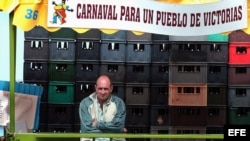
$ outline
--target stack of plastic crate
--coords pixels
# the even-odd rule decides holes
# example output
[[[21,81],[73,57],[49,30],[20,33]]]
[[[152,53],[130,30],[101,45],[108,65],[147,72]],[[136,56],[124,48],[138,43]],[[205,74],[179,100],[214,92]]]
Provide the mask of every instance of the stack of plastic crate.
[[[43,93],[41,99],[40,110],[39,131],[44,132],[42,131],[47,131],[47,116],[48,108],[47,110],[48,102],[48,85],[49,81],[48,77],[49,71],[48,67],[49,65],[49,32],[45,29],[42,27],[37,26],[31,30],[25,33],[24,38],[25,36],[24,45],[24,56],[23,75],[23,79],[24,83],[37,84],[35,85],[42,86],[43,88]]]
[[[152,40],[151,61],[151,78],[150,83],[151,81],[150,90],[150,133],[157,134],[165,134],[169,132],[169,113],[168,96],[169,74],[169,56],[171,53],[171,47],[169,41],[169,36],[167,35],[163,35],[153,34],[152,36]],[[156,141],[161,140],[163,141],[163,139],[151,139],[151,141]]]
[[[169,60],[169,100],[168,98],[169,106],[169,133],[179,134],[186,133],[205,133],[206,127],[206,119],[207,111],[206,113],[207,99],[207,36],[168,36],[171,44],[171,54]]]
[[[212,35],[208,35],[207,57],[207,106],[206,129],[206,133],[218,133],[223,134],[223,127],[227,122],[227,91],[228,63],[228,37],[230,37],[226,34],[214,34]]]
[[[76,33],[75,31],[69,28],[62,28],[54,32],[50,32],[49,51],[49,75],[48,98],[48,132],[73,132],[74,116],[73,111],[74,106],[75,82],[75,49],[76,43],[75,39]]]
[[[127,112],[126,125],[130,133],[149,133],[150,121],[150,80],[151,76],[150,72],[151,60],[151,56],[152,34],[148,33],[138,33],[130,31],[127,31],[126,39],[127,43],[126,48],[126,78],[125,83],[126,91],[125,89]],[[146,140],[145,138],[140,140]]]
[[[114,33],[111,33],[101,32],[101,39],[100,60],[100,74],[104,74],[108,75],[112,79],[113,87],[113,94],[119,97],[125,101],[125,90],[124,85],[126,74],[125,64],[126,42],[126,31],[122,30],[119,30]]]
[[[248,34],[241,30],[237,31],[235,31],[229,34],[229,48],[228,53],[229,51],[228,72],[228,116],[229,124],[237,125],[239,124],[243,125],[250,124],[250,94],[249,96],[250,88],[250,37]]]
[[[76,70],[75,75],[76,75],[74,103],[75,103],[74,110],[75,121],[74,124],[74,131],[79,133],[80,129],[79,108],[79,102],[80,104],[81,100],[88,96],[93,92],[95,91],[94,85],[97,78],[99,74],[100,66],[100,43],[101,31],[97,29],[91,29],[83,33],[77,33],[76,36],[76,64],[75,68]]]

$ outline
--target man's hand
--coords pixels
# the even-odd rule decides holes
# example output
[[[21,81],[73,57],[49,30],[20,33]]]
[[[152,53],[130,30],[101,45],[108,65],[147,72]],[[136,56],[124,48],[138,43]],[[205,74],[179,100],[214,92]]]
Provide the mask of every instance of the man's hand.
[[[127,133],[127,129],[125,128],[123,128],[123,133]]]
[[[97,124],[97,120],[95,118],[92,122],[92,126],[94,126],[94,128]]]

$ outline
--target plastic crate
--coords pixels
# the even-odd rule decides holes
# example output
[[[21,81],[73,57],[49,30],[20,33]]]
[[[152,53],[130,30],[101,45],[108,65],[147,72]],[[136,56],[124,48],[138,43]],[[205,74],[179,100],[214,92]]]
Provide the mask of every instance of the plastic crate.
[[[130,41],[143,42],[151,42],[152,40],[152,34],[150,33],[144,33],[136,34],[135,32],[131,31],[127,31],[127,38],[126,39],[129,43]]]
[[[126,91],[125,89],[126,95],[125,93],[126,99],[125,97],[126,101],[125,103],[128,105],[150,105],[150,88],[149,84],[128,84],[127,82],[126,87]]]
[[[250,119],[249,121],[250,115],[250,107],[229,107],[228,112],[228,124],[233,125],[250,125]]]
[[[146,42],[127,42],[126,57],[126,62],[131,63],[138,63],[136,62],[145,63],[151,63],[151,44]]]
[[[228,42],[229,40],[229,35],[228,34],[224,34],[218,33],[220,34],[213,34],[207,35],[208,41],[213,42]]]
[[[170,126],[169,129],[169,133],[172,134],[205,134],[206,132],[206,126],[200,125],[194,125],[190,124],[192,125],[186,125],[174,126]],[[193,139],[186,139],[186,141],[190,141]],[[200,141],[202,141],[202,139],[197,139]],[[181,139],[177,140],[179,141],[183,140]]]
[[[170,69],[169,76],[169,83],[203,83],[203,84],[207,83],[207,63],[191,63],[188,62],[184,63],[170,63],[169,66],[169,71]],[[193,79],[190,79],[191,78]]]
[[[213,126],[206,126],[206,134],[224,134],[224,125],[222,126],[217,125]]]
[[[197,36],[177,36],[169,35],[169,41],[207,41],[207,35]]]
[[[152,63],[151,66],[151,83],[154,83],[165,84],[169,82],[169,63]]]
[[[250,107],[250,86],[248,85],[240,85],[236,86],[238,85],[233,86],[229,85],[228,88],[228,106],[231,107]]]
[[[74,99],[75,85],[74,83],[62,82],[49,82],[48,95],[48,103],[51,104],[72,104],[74,103]]]
[[[126,127],[128,131],[128,133],[136,134],[137,133],[141,134],[146,133],[150,133],[150,127],[148,126],[131,126],[127,125]],[[126,141],[150,141],[150,139],[141,137],[142,138],[127,138]]]
[[[80,133],[81,129],[80,128],[80,124],[74,124],[73,127],[73,132],[78,133]]]
[[[37,81],[38,80],[30,81],[25,81],[24,79],[24,83],[33,84],[38,86],[42,86],[43,87],[43,91],[41,97],[41,102],[43,103],[47,103],[48,101],[48,80],[47,82]]]
[[[117,96],[123,100],[125,102],[126,99],[124,98],[126,98],[125,93],[125,88],[126,90],[125,85],[124,83],[113,83],[112,82],[113,86],[112,94]]]
[[[50,37],[52,40],[56,39],[54,40],[74,40],[76,39],[76,35],[77,33],[71,28],[60,28],[59,30],[52,32],[50,32]]]
[[[245,64],[241,65],[240,64],[238,65],[230,65],[229,63],[228,68],[228,85],[249,85],[250,83],[250,64],[246,65]]]
[[[207,87],[207,105],[210,106],[226,106],[227,104],[228,98],[227,100],[228,93],[228,89],[227,84],[223,85],[215,84],[208,84]]]
[[[101,44],[100,61],[107,62],[125,62],[126,52],[126,46],[125,42],[102,42]]]
[[[124,83],[126,74],[126,68],[125,63],[121,63],[109,62],[101,62],[100,65],[100,74],[104,74],[109,76],[112,80],[112,82],[119,83]]]
[[[101,31],[98,29],[89,29],[89,30],[83,33],[76,33],[76,39],[93,40],[99,41],[101,38]]]
[[[249,34],[242,30],[235,30],[237,31],[232,31],[229,35],[229,40],[230,44],[232,42],[250,42],[250,35],[247,35]]]
[[[208,63],[207,66],[207,83],[210,84],[210,83],[215,84],[225,84],[225,86],[228,82],[228,68],[226,63]]]
[[[102,32],[101,33],[101,41],[113,41],[126,42],[127,31],[125,30],[119,30],[114,33],[110,34],[109,34]]]
[[[25,61],[23,67],[24,71],[23,69],[23,77],[24,81],[48,81],[49,73],[49,67],[48,62],[37,61],[33,60],[35,61]]]
[[[141,105],[126,105],[126,125],[133,126],[149,126],[150,122],[150,110],[149,106]]]
[[[171,52],[170,61],[173,62],[207,62],[207,52],[208,44],[205,43],[207,42],[186,42],[182,41],[184,42],[171,42]]]
[[[24,60],[33,60],[48,61],[49,59],[49,40],[44,40],[46,39],[40,40],[42,39],[38,39],[28,40],[28,39],[24,41]]]
[[[74,114],[71,114],[74,112],[73,107],[74,109],[73,104],[48,104],[48,124],[73,124],[74,119],[73,121]]]
[[[162,105],[167,106],[168,104],[168,99],[169,95],[168,97],[169,93],[168,95],[169,91],[168,84],[157,84],[151,83],[150,94],[150,105],[152,106],[159,105],[164,106]]]
[[[191,84],[171,84],[170,82],[169,87],[169,105],[172,106],[207,106],[207,85],[205,84],[195,84],[189,83]]]
[[[163,42],[169,41],[169,35],[153,34],[152,35],[152,41],[153,43],[160,42],[162,43]]]
[[[73,131],[73,125],[69,124],[64,124],[66,125],[60,124],[48,124],[48,132],[51,133],[72,133]],[[61,140],[63,140],[62,138]]]
[[[99,62],[95,61],[92,62],[88,61],[90,62],[82,61],[76,61],[76,81],[96,81],[97,77],[98,79],[100,69],[100,65]]]
[[[92,81],[88,82],[76,82],[75,87],[75,92],[74,99],[75,99],[74,101],[76,102],[73,102],[79,104],[83,99],[87,97],[92,93],[95,91],[95,83],[96,85],[95,81]]]
[[[171,47],[170,43],[166,42],[160,43],[157,42],[156,44],[155,41],[152,45],[151,62],[154,63],[168,63],[169,61],[170,56],[171,52]]]
[[[182,128],[180,127],[178,128],[183,129],[188,128],[188,126],[197,127],[195,126],[200,126],[204,127],[206,124],[206,119],[207,115],[206,106],[169,106],[169,122],[171,127],[176,126],[181,126],[186,128]],[[173,133],[173,129],[172,132],[170,133]],[[176,133],[175,131],[174,133]]]
[[[169,126],[169,110],[168,106],[150,106],[150,126]]]
[[[39,124],[39,126],[37,130],[35,131],[38,132],[47,132],[47,125],[49,124]]]
[[[208,43],[207,50],[207,62],[216,63],[227,63],[228,61],[228,51],[229,45],[228,43],[220,42],[211,42],[213,43]]]
[[[250,64],[250,43],[230,43],[229,46],[229,51],[228,49],[229,55],[228,64],[233,64],[231,65],[235,64],[237,65],[238,64]]]
[[[80,131],[80,127],[81,121],[80,123],[79,109],[79,105],[81,104],[74,104],[74,113],[73,111],[74,115],[74,125],[79,125],[78,130],[79,128],[78,133]]]
[[[127,63],[126,66],[126,81],[124,82],[129,83],[150,83],[150,76],[151,78],[150,69],[150,64],[148,63]]]
[[[41,103],[40,106],[40,114],[39,118],[40,116],[39,120],[39,124],[43,124],[47,125],[48,123],[48,104],[46,103]]]
[[[207,126],[225,126],[223,125],[227,124],[227,106],[208,106],[207,109],[206,125]]]
[[[35,26],[35,27],[30,30],[31,31],[25,31],[24,34],[25,39],[49,39],[49,31],[48,31],[44,28],[41,26]]]
[[[62,60],[67,61],[65,60],[70,61],[75,61],[75,55],[76,45],[75,41],[59,40],[51,40],[50,43],[50,53],[49,60],[52,61],[58,61]]]
[[[151,124],[150,129],[150,133],[153,134],[169,134],[169,126],[152,126]],[[155,138],[151,138],[150,141],[168,141],[171,139],[165,139],[161,138],[157,139]]]
[[[49,64],[49,81],[63,81],[74,82],[75,80],[75,62],[71,61],[51,61]]]
[[[100,42],[98,41],[86,40],[80,39],[82,40],[77,40],[76,43],[76,60],[79,61],[99,61],[100,59]]]

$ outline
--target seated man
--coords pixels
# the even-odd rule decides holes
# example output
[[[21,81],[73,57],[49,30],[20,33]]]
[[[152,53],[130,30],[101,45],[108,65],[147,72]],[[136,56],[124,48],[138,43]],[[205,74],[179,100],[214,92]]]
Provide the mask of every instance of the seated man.
[[[113,89],[113,86],[111,80],[108,76],[104,75],[100,75],[102,76],[99,76],[96,82],[95,88],[95,92],[94,92],[87,97],[82,100],[79,107],[80,125],[81,133],[119,133],[126,132],[125,124],[126,112],[126,108],[125,104],[122,99],[116,96],[111,94]],[[95,141],[110,141],[110,139],[108,138],[96,138]],[[113,138],[112,141],[125,141],[125,139],[121,138]],[[81,138],[81,141],[92,141],[92,139],[85,138]]]

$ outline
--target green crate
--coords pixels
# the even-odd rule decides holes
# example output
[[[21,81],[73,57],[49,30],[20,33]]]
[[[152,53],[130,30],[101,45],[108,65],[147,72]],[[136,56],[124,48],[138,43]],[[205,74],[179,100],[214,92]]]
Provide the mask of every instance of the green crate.
[[[228,35],[220,34],[210,34],[212,35],[208,35],[207,39],[208,37],[208,41],[217,42],[228,42],[229,38],[229,36]]]
[[[229,110],[229,124],[236,125],[250,125],[250,107],[230,107]]]
[[[61,81],[74,82],[75,80],[75,63],[71,61],[51,61],[49,64],[49,81]]]
[[[72,29],[70,28],[63,28],[59,29],[60,30],[54,32],[50,32],[50,35],[51,39],[62,39],[71,40],[75,40],[76,38],[77,33]]]
[[[74,83],[64,82],[49,82],[48,99],[48,103],[51,104],[73,104],[74,102]]]

